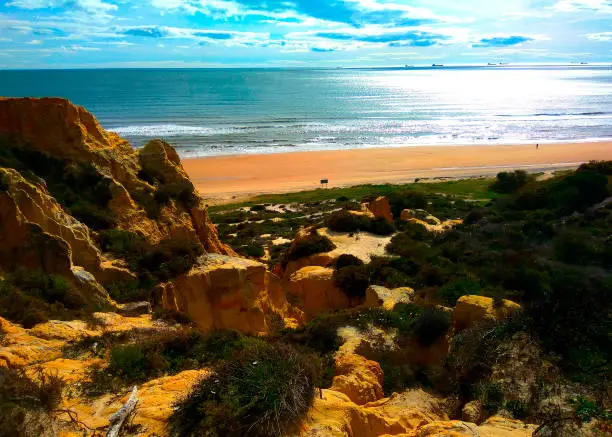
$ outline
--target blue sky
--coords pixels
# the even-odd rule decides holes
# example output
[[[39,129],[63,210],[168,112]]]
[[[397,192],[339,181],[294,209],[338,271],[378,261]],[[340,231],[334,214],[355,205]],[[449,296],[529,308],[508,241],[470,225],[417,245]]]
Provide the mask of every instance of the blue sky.
[[[485,64],[489,62],[528,63],[612,62],[612,0],[7,0],[0,0],[0,68],[151,67],[213,67],[236,66],[305,67],[427,65],[434,63],[455,64]]]

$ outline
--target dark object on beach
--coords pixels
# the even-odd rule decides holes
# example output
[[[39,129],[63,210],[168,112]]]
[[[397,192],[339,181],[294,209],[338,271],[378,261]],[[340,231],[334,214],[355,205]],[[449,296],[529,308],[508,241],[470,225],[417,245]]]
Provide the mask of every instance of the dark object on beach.
[[[537,144],[536,147],[536,149],[539,149],[539,144]]]

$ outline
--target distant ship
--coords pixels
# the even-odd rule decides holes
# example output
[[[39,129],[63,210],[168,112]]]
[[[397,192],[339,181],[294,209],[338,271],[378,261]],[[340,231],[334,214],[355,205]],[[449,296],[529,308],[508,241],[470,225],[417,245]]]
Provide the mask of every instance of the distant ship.
[[[588,65],[588,62],[580,62],[580,65]]]
[[[442,64],[432,64],[432,67],[444,67],[444,65]]]
[[[499,64],[493,63],[489,63],[486,65],[491,66],[496,66]]]

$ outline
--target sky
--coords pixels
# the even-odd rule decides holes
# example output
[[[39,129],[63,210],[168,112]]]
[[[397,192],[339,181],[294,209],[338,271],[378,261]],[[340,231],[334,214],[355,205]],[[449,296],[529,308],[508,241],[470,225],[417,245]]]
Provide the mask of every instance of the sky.
[[[573,62],[612,63],[612,0],[7,0],[0,0],[0,68],[101,68],[168,67],[357,67],[446,64],[472,65],[503,62],[514,63],[568,63]]]

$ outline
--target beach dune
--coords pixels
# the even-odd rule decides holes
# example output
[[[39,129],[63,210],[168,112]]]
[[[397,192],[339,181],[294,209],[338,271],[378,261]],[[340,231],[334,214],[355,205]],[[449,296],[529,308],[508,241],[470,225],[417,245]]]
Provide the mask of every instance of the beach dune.
[[[257,155],[226,156],[185,159],[183,165],[200,192],[213,203],[226,201],[235,198],[243,198],[263,193],[279,193],[319,188],[321,179],[329,179],[329,187],[338,187],[369,183],[405,183],[413,181],[417,178],[428,179],[446,177],[464,177],[496,174],[503,170],[524,169],[532,171],[572,168],[591,160],[612,160],[612,141],[604,142],[553,144],[526,145],[436,146],[419,146],[330,151],[303,152]]]

